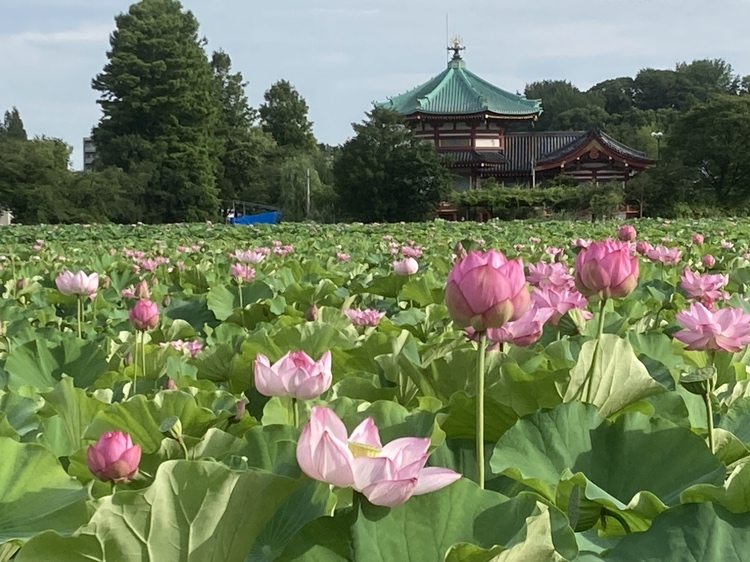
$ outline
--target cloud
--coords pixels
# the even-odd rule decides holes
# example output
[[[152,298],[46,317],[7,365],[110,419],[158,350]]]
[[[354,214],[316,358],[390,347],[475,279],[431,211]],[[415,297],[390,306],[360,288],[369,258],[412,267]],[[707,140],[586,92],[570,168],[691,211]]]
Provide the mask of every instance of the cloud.
[[[71,29],[47,32],[35,31],[28,31],[0,36],[0,45],[7,42],[17,44],[49,44],[88,43],[93,42],[97,43],[106,42],[112,29],[110,24],[105,25],[99,24],[87,24]]]

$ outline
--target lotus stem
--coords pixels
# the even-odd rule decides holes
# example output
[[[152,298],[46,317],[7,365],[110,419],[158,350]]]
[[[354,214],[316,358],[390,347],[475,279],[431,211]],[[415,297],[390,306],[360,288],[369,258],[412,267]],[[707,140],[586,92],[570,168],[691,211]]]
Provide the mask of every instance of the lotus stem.
[[[482,331],[480,339],[478,353],[476,380],[476,446],[477,468],[477,482],[482,490],[485,486],[484,438],[484,392],[485,370],[485,364],[487,341],[486,331]]]
[[[600,304],[597,333],[596,341],[591,364],[583,384],[586,386],[586,393],[585,402],[591,403],[592,396],[591,398],[593,384],[594,374],[600,353],[601,342],[604,326],[606,299],[602,299]]]
[[[145,380],[146,374],[146,364],[145,339],[145,332],[140,331],[140,336],[141,344],[140,346],[141,350],[141,354],[142,374]]]
[[[241,324],[243,328],[243,329],[247,327],[245,325],[244,315],[243,290],[242,282],[239,282],[238,284],[239,302],[240,308]]]
[[[133,352],[133,369],[134,367],[133,376],[133,380],[132,391],[130,392],[130,396],[133,396],[137,390],[136,386],[138,370],[139,356],[138,344],[139,336],[140,331],[137,331],[135,335],[135,342]]]
[[[706,412],[708,428],[708,441],[710,450],[712,454],[715,454],[715,445],[713,432],[714,430],[714,426],[712,406],[711,393],[709,392],[702,396],[704,401]]]
[[[299,426],[299,406],[297,398],[292,397],[292,414],[294,426],[296,428],[300,427]]]
[[[82,296],[78,294],[77,301],[77,324],[78,338],[82,340],[82,331],[83,311],[83,307]]]

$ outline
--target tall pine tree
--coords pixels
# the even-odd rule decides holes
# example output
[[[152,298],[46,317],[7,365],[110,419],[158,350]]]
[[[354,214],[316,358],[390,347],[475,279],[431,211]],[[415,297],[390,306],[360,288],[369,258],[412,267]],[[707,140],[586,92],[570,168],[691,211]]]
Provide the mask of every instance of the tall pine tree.
[[[263,130],[271,134],[279,146],[286,147],[296,150],[313,150],[316,146],[316,141],[312,131],[312,123],[308,118],[309,108],[305,100],[293,86],[287,80],[280,80],[271,86],[264,94],[265,103],[260,106],[260,117]]]
[[[126,171],[149,175],[146,187],[140,198],[143,220],[150,222],[198,221],[216,217],[219,207],[215,175],[221,147],[215,133],[220,108],[211,67],[198,35],[199,23],[190,11],[184,11],[179,0],[141,0],[130,7],[128,12],[116,17],[116,29],[111,36],[107,64],[93,82],[93,88],[101,93],[102,119],[93,132],[99,167],[116,166]]]
[[[28,138],[24,125],[17,108],[13,107],[11,111],[6,111],[4,117],[3,121],[0,125],[0,137],[6,138],[12,140],[26,141]]]

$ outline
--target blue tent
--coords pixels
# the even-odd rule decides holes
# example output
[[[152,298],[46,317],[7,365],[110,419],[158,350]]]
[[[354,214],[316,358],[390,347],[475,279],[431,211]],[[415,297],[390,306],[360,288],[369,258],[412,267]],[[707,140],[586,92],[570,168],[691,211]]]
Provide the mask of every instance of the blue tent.
[[[279,222],[281,215],[281,211],[272,211],[250,215],[244,215],[233,218],[229,221],[233,224],[239,225],[262,224],[275,224]]]

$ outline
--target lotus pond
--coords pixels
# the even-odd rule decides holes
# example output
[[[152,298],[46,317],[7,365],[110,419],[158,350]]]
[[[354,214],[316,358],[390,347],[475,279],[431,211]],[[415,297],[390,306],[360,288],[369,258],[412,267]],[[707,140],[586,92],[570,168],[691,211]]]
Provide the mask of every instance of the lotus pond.
[[[519,222],[231,227],[221,225],[6,227],[0,233],[0,562],[184,561],[197,562],[321,561],[342,562],[748,561],[750,553],[750,222],[726,220],[636,221],[634,233],[613,222]],[[481,275],[455,268],[492,255],[490,248],[522,261],[521,287],[506,279],[486,288],[487,275],[519,261],[483,262]],[[619,237],[598,256],[600,240]],[[479,300],[503,301],[488,312]]]

